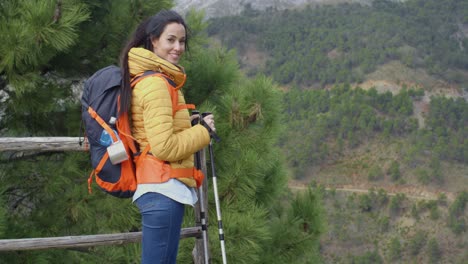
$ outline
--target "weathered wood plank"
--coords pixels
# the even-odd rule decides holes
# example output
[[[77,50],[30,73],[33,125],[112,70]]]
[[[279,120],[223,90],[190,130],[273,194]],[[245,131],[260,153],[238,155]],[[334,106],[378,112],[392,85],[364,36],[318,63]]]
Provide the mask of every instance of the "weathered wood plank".
[[[0,240],[0,251],[10,251],[33,250],[60,248],[77,248],[90,247],[104,245],[120,245],[130,243],[140,242],[142,237],[142,232],[131,232],[129,233],[108,234],[98,235],[70,236],[60,237],[38,238],[12,239],[4,239]],[[201,234],[201,227],[190,227],[188,228],[183,228],[181,232],[180,238],[199,237]]]
[[[0,137],[0,152],[5,151],[89,151],[89,146],[87,141],[84,141],[84,138],[74,137]],[[79,142],[83,142],[81,146]]]

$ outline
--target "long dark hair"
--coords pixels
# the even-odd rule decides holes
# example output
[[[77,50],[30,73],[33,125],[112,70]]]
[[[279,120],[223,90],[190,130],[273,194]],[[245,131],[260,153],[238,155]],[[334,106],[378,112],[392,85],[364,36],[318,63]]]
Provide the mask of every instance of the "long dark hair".
[[[178,23],[184,26],[186,34],[185,45],[186,50],[188,50],[189,30],[183,18],[176,12],[172,10],[162,10],[156,14],[142,21],[138,26],[130,39],[122,51],[120,57],[120,62],[123,80],[121,98],[120,97],[121,103],[121,114],[130,109],[131,101],[131,95],[130,76],[128,62],[128,53],[132,47],[142,47],[148,50],[153,51],[152,39],[159,38],[162,34],[166,26],[171,23]]]

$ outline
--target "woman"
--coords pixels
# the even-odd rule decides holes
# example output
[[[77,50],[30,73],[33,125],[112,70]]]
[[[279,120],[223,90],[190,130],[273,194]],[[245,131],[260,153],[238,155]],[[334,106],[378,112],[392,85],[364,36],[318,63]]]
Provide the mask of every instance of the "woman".
[[[121,101],[123,109],[129,109],[132,117],[132,132],[142,150],[149,146],[149,152],[143,160],[155,168],[143,176],[139,175],[140,160],[137,164],[137,174],[138,186],[133,198],[140,211],[142,218],[142,263],[176,263],[176,259],[185,204],[192,205],[198,200],[194,189],[197,185],[193,168],[193,154],[209,144],[211,132],[215,130],[213,115],[209,115],[203,118],[204,124],[192,126],[188,109],[180,109],[174,113],[168,87],[178,89],[184,84],[186,76],[182,67],[178,65],[181,56],[188,47],[187,27],[182,17],[174,11],[163,10],[140,24],[129,42],[122,52],[121,62],[124,81]],[[190,174],[180,178],[165,178],[160,174],[168,175],[176,171],[190,171]],[[165,77],[151,75],[144,78],[138,77],[149,71],[163,73]],[[178,105],[185,105],[183,94],[178,90]],[[132,88],[130,82],[138,80],[137,84]]]

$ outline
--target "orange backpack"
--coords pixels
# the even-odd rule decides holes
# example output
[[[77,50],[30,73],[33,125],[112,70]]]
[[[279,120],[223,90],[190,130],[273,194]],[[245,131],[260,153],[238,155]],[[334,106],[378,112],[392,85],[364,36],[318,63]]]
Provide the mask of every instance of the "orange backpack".
[[[119,114],[119,102],[122,80],[120,68],[112,65],[98,71],[85,81],[83,93],[81,100],[82,108],[82,119],[85,126],[85,136],[87,137],[90,149],[91,163],[93,170],[88,179],[88,189],[91,194],[92,179],[94,175],[97,184],[102,190],[116,197],[123,198],[131,197],[135,191],[137,186],[136,165],[139,159],[144,159],[149,150],[149,145],[140,153],[134,138],[132,137],[128,114],[126,113]],[[194,109],[195,105],[179,105],[177,91],[169,78],[162,73],[148,71],[131,82],[133,87],[144,78],[151,76],[160,76],[168,82],[168,89],[172,99],[173,115],[180,109]],[[196,180],[198,185],[204,177],[200,171],[193,169],[190,173]],[[186,177],[179,176],[175,173],[173,177]]]

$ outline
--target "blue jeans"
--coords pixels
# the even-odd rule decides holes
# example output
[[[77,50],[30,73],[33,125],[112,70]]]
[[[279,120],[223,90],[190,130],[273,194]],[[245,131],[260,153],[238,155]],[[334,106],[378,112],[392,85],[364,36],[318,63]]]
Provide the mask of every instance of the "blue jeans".
[[[161,194],[160,193],[146,193],[137,199],[135,202],[139,209],[142,217],[142,255],[141,264],[175,264],[178,250],[182,222],[184,214],[184,205],[169,198]]]

